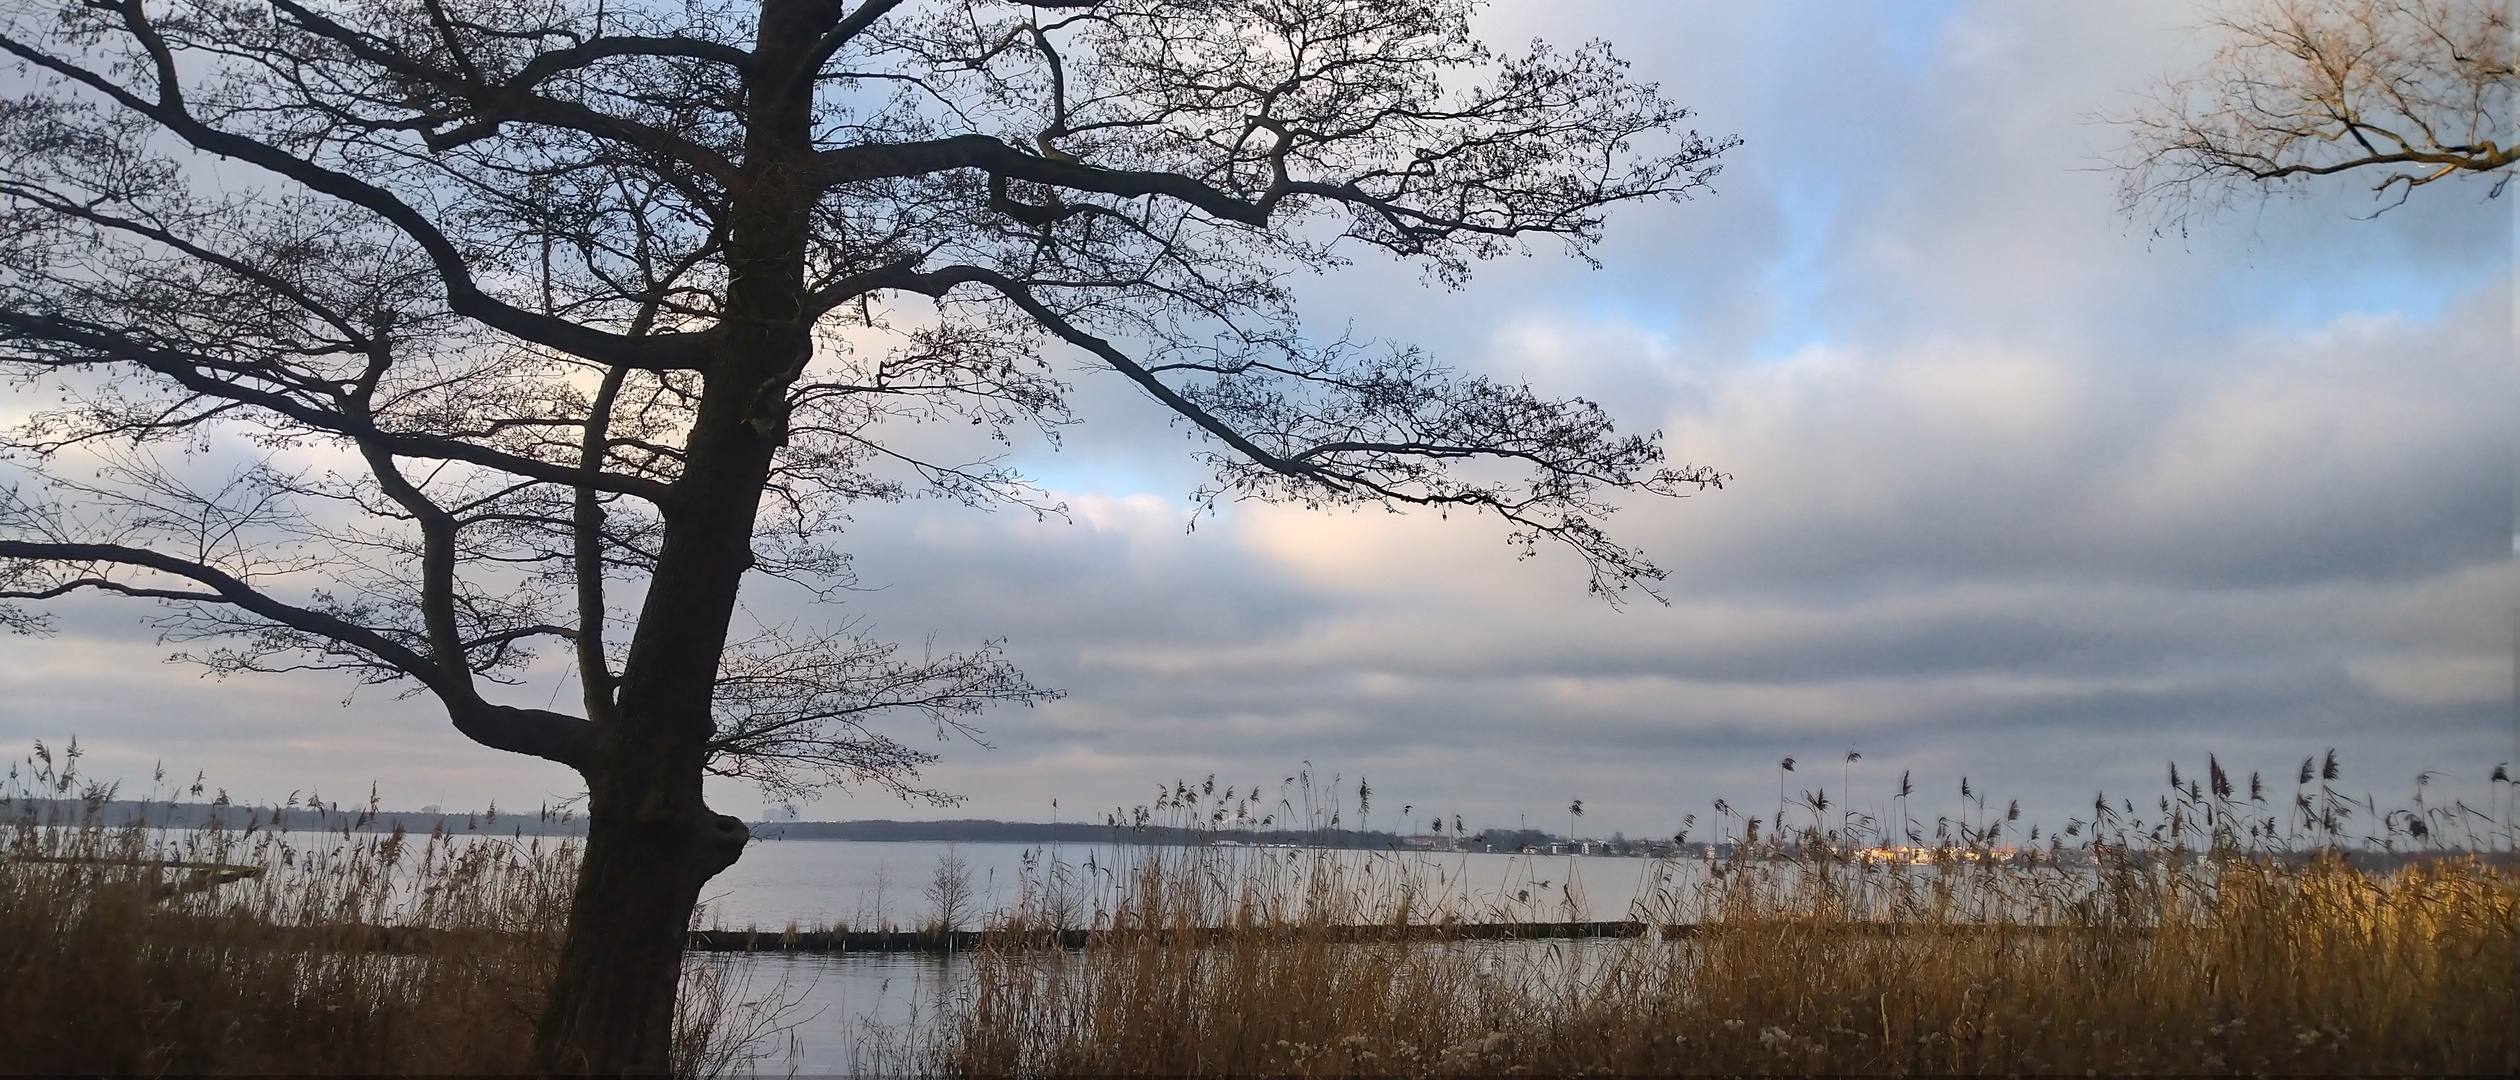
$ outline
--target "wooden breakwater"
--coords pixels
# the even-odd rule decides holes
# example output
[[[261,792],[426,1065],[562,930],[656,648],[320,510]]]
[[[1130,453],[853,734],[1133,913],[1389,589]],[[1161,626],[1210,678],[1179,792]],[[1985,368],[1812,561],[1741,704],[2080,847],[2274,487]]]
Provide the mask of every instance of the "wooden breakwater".
[[[1202,947],[1232,944],[1374,944],[1611,939],[1633,939],[1653,935],[1665,941],[1698,938],[1711,928],[1692,923],[1654,924],[1640,921],[1395,924],[1122,930],[825,931],[697,930],[686,941],[691,952],[827,955],[926,954],[945,955],[983,951],[1077,951],[1148,944]],[[354,953],[455,954],[479,951],[514,936],[512,932],[488,929],[358,924],[276,925],[224,917],[159,915],[160,920],[214,924],[227,943],[250,948]],[[1849,922],[1820,927],[1798,926],[1792,932],[1811,934],[1903,935],[2012,934],[2043,936],[2087,932],[2088,928],[2029,924],[1916,924]],[[1754,933],[1780,928],[1735,925],[1725,930]],[[2145,928],[2129,927],[2120,930],[2143,934]]]
[[[690,949],[708,952],[893,953],[915,952],[942,953],[994,950],[1086,949],[1155,941],[1160,944],[1295,941],[1343,943],[1385,943],[1490,940],[1628,938],[1644,936],[1654,925],[1639,921],[1596,921],[1342,925],[1320,926],[1118,929],[935,931],[813,931],[699,930],[692,933]],[[1690,936],[1695,926],[1668,925],[1660,927],[1666,936]]]
[[[7,857],[6,861],[26,863],[59,865],[75,868],[112,868],[144,871],[150,876],[140,883],[153,900],[166,900],[209,890],[221,885],[263,876],[264,867],[214,862],[102,858],[89,856],[57,856],[22,854]]]
[[[1144,930],[820,931],[694,930],[687,947],[694,952],[853,954],[1094,949],[1147,943],[1205,946],[1232,943],[1317,943],[1350,944],[1539,940],[1630,939],[1652,935],[1664,940],[1694,939],[1713,929],[1692,923],[1652,923],[1634,920],[1582,922],[1509,922],[1193,928],[1161,928]],[[2088,928],[2050,924],[2010,923],[1961,923],[1939,924],[1851,921],[1827,924],[1733,924],[1723,929],[1736,933],[1785,932],[1822,935],[1906,936],[2003,934],[2042,937],[2088,932]],[[2144,927],[2121,927],[2118,932],[2148,933]]]
[[[1568,923],[1505,923],[1125,930],[1008,931],[816,931],[694,930],[687,941],[688,951],[712,953],[784,953],[824,955],[947,954],[989,951],[1082,950],[1144,943],[1210,945],[1232,942],[1325,942],[1358,944],[1487,940],[1633,938],[1645,935],[1651,927],[1643,922],[1576,922]],[[159,915],[161,922],[215,924],[222,940],[251,948],[355,953],[462,954],[495,947],[514,933],[490,929],[358,924],[277,925],[215,916]],[[1666,936],[1690,936],[1694,926],[1662,926]]]

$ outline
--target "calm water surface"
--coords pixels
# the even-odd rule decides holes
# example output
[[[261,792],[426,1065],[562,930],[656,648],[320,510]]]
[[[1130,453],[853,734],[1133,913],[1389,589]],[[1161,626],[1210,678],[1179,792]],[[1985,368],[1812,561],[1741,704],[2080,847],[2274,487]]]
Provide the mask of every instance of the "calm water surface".
[[[1029,879],[1036,898],[1047,885],[1054,864],[1075,894],[1080,912],[1110,909],[1117,889],[1137,860],[1177,849],[1074,845],[1058,847],[1002,843],[808,841],[758,841],[704,892],[704,924],[734,929],[917,927],[931,917],[933,905],[922,895],[949,853],[965,863],[981,921],[1021,903]],[[1448,912],[1473,920],[1581,921],[1627,919],[1658,891],[1684,897],[1699,879],[1701,864],[1624,858],[1453,853],[1340,851],[1327,853],[1343,887],[1353,883],[1369,896],[1368,907],[1387,915],[1405,887],[1421,917]],[[1312,853],[1290,849],[1206,848],[1213,862],[1263,873],[1290,873],[1289,864],[1310,867]]]
[[[1112,907],[1118,886],[1140,859],[1181,854],[1179,849],[1077,845],[1058,847],[995,843],[768,841],[752,844],[741,861],[712,881],[704,897],[703,924],[735,929],[916,927],[932,918],[933,906],[924,894],[948,855],[965,863],[979,923],[1041,897],[1053,878],[1066,883],[1083,924]],[[868,1072],[888,1065],[882,1047],[902,1047],[931,1031],[928,1023],[970,970],[966,959],[932,955],[799,955],[695,957],[694,964],[722,963],[741,1000],[756,1001],[781,1031],[762,1044],[774,1053],[754,1066],[762,1075],[826,1075]],[[1623,858],[1447,853],[1341,851],[1326,854],[1336,887],[1367,896],[1366,911],[1389,913],[1405,892],[1421,920],[1449,913],[1473,920],[1584,921],[1629,918],[1657,895],[1684,899],[1703,878],[1700,864]],[[1294,881],[1315,853],[1281,849],[1206,849],[1213,863]]]

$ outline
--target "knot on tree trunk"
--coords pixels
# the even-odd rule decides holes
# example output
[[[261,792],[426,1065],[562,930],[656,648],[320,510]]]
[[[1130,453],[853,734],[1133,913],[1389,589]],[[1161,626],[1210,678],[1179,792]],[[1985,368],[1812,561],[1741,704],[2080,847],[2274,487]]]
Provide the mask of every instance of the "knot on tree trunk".
[[[704,815],[694,826],[694,842],[690,848],[695,864],[692,868],[703,883],[737,861],[750,838],[749,826],[732,815],[710,813]]]

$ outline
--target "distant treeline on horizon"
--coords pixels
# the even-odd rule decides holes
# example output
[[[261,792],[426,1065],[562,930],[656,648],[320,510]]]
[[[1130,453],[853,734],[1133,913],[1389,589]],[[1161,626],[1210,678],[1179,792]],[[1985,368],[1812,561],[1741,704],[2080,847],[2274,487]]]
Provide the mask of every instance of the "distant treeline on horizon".
[[[1273,846],[1331,849],[1602,855],[1636,857],[1730,858],[1734,844],[1661,840],[1568,840],[1536,829],[1491,829],[1471,837],[1402,836],[1391,832],[1339,829],[1258,831],[1079,822],[1043,823],[972,819],[929,821],[878,819],[834,822],[751,822],[752,836],[762,840],[1184,846]],[[573,810],[445,812],[376,810],[332,804],[272,807],[237,804],[59,798],[0,798],[0,828],[14,825],[250,829],[297,832],[405,833],[527,837],[585,835],[586,818]],[[2333,855],[2365,871],[2381,871],[2428,859],[2454,857],[2505,867],[2520,865],[2520,856],[2508,850],[2474,851],[2448,847],[2401,850],[2366,848],[2306,848],[2272,854],[2291,863]],[[2058,854],[2072,864],[2088,864],[2090,852],[2068,847]],[[1761,850],[1759,858],[1792,857],[1792,849]]]
[[[550,810],[465,812],[389,811],[333,804],[276,807],[221,803],[114,800],[93,804],[81,799],[0,799],[0,813],[11,819],[31,818],[38,824],[67,825],[90,820],[107,827],[273,829],[282,831],[388,833],[398,827],[414,835],[437,831],[524,836],[582,836],[587,828],[583,813]],[[1056,844],[1124,844],[1195,846],[1221,843],[1376,849],[1408,846],[1396,833],[1342,829],[1241,831],[1108,824],[1013,822],[985,819],[914,821],[881,819],[831,822],[750,822],[754,837],[766,840],[838,840],[868,842],[942,842]],[[1511,851],[1524,844],[1546,844],[1553,838],[1539,832],[1509,830],[1474,848]]]
[[[1196,829],[1163,826],[1077,822],[1046,823],[972,819],[933,821],[876,820],[835,822],[758,822],[751,825],[754,837],[769,840],[836,840],[886,842],[995,842],[1029,844],[1136,844],[1178,846],[1230,844],[1350,848],[1395,848],[1409,845],[1401,835],[1389,832],[1340,829],[1304,830],[1252,830]]]
[[[225,803],[187,803],[133,800],[33,799],[0,799],[0,814],[10,819],[31,819],[38,825],[75,825],[90,821],[106,827],[267,829],[279,831],[389,833],[398,827],[409,833],[424,834],[435,831],[532,836],[576,836],[586,832],[582,815],[544,810],[521,813],[493,809],[481,812],[387,811],[329,803],[318,806],[275,807]]]

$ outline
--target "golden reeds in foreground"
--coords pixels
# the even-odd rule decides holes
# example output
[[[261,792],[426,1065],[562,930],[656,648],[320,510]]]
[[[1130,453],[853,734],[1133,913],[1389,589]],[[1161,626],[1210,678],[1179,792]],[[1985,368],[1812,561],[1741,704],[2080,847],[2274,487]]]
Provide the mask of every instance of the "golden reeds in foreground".
[[[531,1035],[555,959],[577,861],[572,845],[528,838],[358,833],[280,833],[258,826],[169,831],[106,825],[98,812],[114,792],[78,783],[74,755],[59,766],[39,751],[0,791],[11,811],[0,825],[0,1074],[519,1074],[532,1070]],[[741,1055],[728,1014],[736,986],[725,971],[704,965],[694,975],[677,1035],[678,1075],[709,1075],[727,1070]]]
[[[1144,860],[1127,901],[1104,922],[1121,929],[1224,927],[1223,933],[1117,934],[1085,951],[983,953],[973,981],[911,1067],[950,1075],[1226,1075],[2125,1073],[2511,1073],[2520,1069],[2520,1002],[2514,994],[2520,883],[2510,870],[2458,855],[2413,862],[2391,871],[2358,869],[2342,857],[2100,848],[2080,860],[1975,858],[1947,846],[1927,865],[1866,861],[1847,848],[1814,843],[1713,864],[1686,896],[1643,897],[1647,914],[1687,912],[1687,926],[1640,938],[1566,942],[1339,944],[1336,926],[1423,917],[1340,898],[1410,894],[1390,881],[1355,880],[1361,864],[1314,852],[1315,873],[1291,875],[1215,848]],[[1403,874],[1403,861],[1363,862],[1365,874]]]

